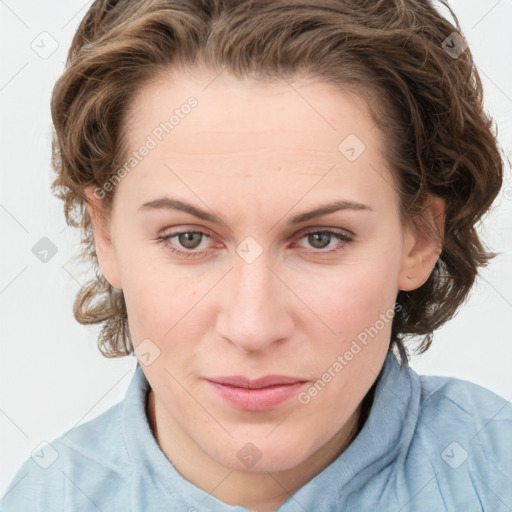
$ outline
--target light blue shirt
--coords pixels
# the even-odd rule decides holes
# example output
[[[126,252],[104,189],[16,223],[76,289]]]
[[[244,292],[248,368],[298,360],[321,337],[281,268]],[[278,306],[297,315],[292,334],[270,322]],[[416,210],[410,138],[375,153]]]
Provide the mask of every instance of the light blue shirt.
[[[295,493],[277,510],[281,512],[325,512],[332,511],[355,512],[478,512],[512,512],[512,405],[503,398],[480,386],[460,379],[419,375],[407,365],[400,367],[394,355],[389,351],[378,379],[371,412],[360,434],[337,459]],[[0,503],[1,512],[61,511],[146,512],[248,512],[244,507],[227,505],[183,478],[164,455],[152,434],[145,412],[148,384],[141,367],[137,365],[124,400],[96,418],[69,431],[43,448],[40,454],[28,459],[18,471]]]

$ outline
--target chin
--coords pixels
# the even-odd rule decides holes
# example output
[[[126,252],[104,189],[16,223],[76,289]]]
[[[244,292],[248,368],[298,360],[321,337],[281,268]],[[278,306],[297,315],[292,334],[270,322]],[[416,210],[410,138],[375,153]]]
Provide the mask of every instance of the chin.
[[[286,439],[277,437],[273,440],[266,439],[241,441],[233,439],[226,445],[213,448],[213,451],[205,450],[210,456],[220,464],[235,471],[251,472],[255,473],[262,472],[277,472],[289,470],[299,465],[315,452],[314,447],[304,446],[303,442],[288,437]]]

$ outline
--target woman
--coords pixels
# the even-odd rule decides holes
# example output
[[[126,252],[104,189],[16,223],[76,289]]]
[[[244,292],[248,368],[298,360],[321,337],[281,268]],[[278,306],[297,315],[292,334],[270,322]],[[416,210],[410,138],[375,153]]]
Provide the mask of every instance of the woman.
[[[454,27],[427,1],[285,0],[232,1],[94,1],[74,37],[65,72],[55,86],[53,97],[55,192],[64,202],[67,221],[83,230],[84,255],[97,264],[98,276],[79,292],[74,315],[83,324],[103,323],[98,346],[107,358],[135,354],[139,361],[125,399],[102,415],[62,435],[42,450],[43,466],[30,458],[20,469],[2,502],[2,510],[264,511],[457,510],[512,510],[511,405],[487,389],[459,379],[419,376],[408,366],[408,338],[418,336],[420,354],[430,346],[433,332],[453,316],[468,295],[479,269],[495,255],[485,250],[474,227],[492,204],[502,184],[502,164],[490,120],[482,110],[482,87],[456,18]]]

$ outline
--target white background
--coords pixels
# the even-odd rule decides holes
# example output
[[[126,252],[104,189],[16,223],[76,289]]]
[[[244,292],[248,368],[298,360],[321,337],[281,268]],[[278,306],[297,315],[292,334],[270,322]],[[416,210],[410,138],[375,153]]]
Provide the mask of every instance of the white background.
[[[66,226],[61,204],[49,191],[53,176],[50,166],[50,94],[55,81],[62,71],[72,36],[91,2],[48,0],[44,2],[0,0],[0,139],[1,149],[0,228],[1,237],[0,288],[1,332],[0,380],[0,497],[4,492],[18,467],[43,440],[50,441],[73,426],[93,418],[123,398],[135,365],[134,358],[104,359],[96,348],[97,327],[83,327],[72,316],[72,301],[86,277],[72,260],[79,242],[78,232]],[[412,367],[420,373],[454,376],[481,384],[508,399],[512,399],[512,345],[509,329],[512,312],[512,198],[501,193],[479,230],[488,246],[501,254],[483,271],[467,303],[453,320],[435,334],[433,345],[427,353],[412,360]],[[451,3],[474,55],[485,89],[487,110],[496,121],[500,144],[508,156],[512,154],[512,70],[509,51],[512,47],[512,0],[456,0]],[[57,255],[44,264],[32,254],[32,247],[45,235],[58,247]],[[57,50],[46,59],[41,58],[30,46],[46,30],[58,44]],[[504,186],[512,186],[512,172],[507,164]]]

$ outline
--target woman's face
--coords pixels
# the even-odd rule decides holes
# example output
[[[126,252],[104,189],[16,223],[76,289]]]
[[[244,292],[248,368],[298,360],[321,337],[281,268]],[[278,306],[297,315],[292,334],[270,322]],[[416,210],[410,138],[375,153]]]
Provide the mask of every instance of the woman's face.
[[[357,409],[382,367],[389,344],[393,309],[398,291],[416,288],[427,279],[440,252],[426,239],[401,227],[395,183],[382,155],[384,141],[361,101],[325,83],[301,82],[260,83],[238,80],[224,72],[217,76],[198,70],[193,74],[176,73],[142,89],[132,107],[125,133],[133,155],[115,188],[115,199],[109,225],[103,234],[95,218],[96,247],[102,271],[112,285],[123,290],[127,306],[130,331],[143,370],[154,393],[159,433],[168,429],[176,443],[194,447],[220,465],[243,471],[281,471],[300,465],[333,440],[341,441],[354,425]],[[254,379],[270,375],[290,376],[304,383],[251,392],[214,384],[208,380],[236,375]]]

